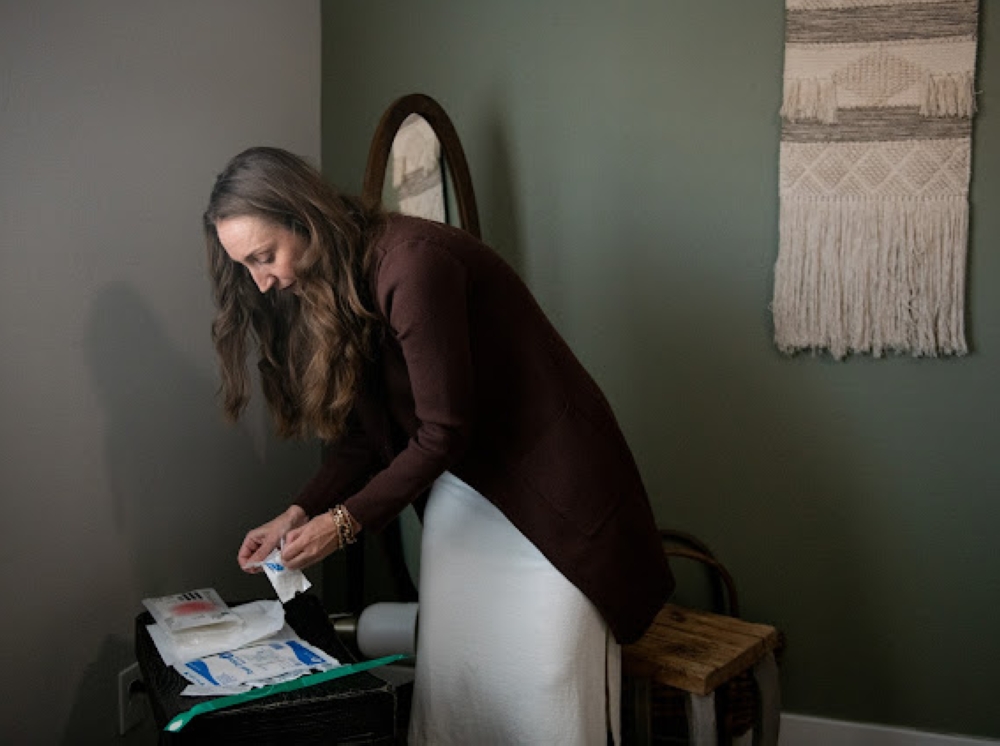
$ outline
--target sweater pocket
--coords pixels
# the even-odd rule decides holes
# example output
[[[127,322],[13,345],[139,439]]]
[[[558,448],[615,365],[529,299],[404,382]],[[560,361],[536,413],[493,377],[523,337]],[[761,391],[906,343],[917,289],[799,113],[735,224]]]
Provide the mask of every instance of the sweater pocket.
[[[544,500],[569,523],[588,536],[595,534],[630,492],[642,491],[642,485],[632,459],[616,426],[570,405],[539,439],[531,450],[519,460],[516,469],[525,485]]]

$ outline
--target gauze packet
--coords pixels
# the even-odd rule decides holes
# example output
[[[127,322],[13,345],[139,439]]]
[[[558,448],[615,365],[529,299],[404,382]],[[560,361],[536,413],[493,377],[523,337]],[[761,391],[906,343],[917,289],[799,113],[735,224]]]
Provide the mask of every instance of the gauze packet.
[[[300,570],[291,570],[285,567],[281,559],[281,547],[273,550],[263,562],[247,563],[246,567],[262,567],[274,588],[280,601],[284,603],[292,599],[296,593],[303,592],[311,587],[311,583]]]
[[[324,651],[300,639],[278,641],[268,641],[196,660],[175,668],[192,684],[199,687],[198,691],[204,691],[204,687],[239,691],[306,675],[312,672],[328,670],[340,665],[338,661]]]
[[[143,603],[158,624],[171,634],[177,634],[189,631],[211,627],[237,627],[242,625],[243,621],[238,615],[234,614],[213,588],[205,588],[174,595],[143,599]]]
[[[285,625],[284,609],[278,601],[256,601],[234,607],[230,610],[242,621],[239,626],[208,627],[188,630],[178,633],[170,634],[158,624],[149,625],[147,629],[162,658],[167,665],[174,665],[247,645],[279,632]]]

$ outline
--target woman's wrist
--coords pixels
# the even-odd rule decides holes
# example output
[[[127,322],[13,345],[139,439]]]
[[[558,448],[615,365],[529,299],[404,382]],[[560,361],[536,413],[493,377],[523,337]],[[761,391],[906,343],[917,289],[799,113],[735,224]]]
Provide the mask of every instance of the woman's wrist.
[[[285,512],[285,516],[290,522],[292,528],[296,528],[308,522],[308,515],[304,509],[298,504],[292,504]]]

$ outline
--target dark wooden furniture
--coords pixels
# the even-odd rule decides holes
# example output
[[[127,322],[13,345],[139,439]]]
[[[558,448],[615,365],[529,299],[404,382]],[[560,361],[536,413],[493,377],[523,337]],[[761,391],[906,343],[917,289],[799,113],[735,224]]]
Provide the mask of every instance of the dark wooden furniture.
[[[748,670],[753,671],[760,697],[756,710],[757,739],[751,742],[765,746],[777,746],[780,701],[774,652],[779,645],[780,635],[773,626],[752,623],[733,617],[666,604],[644,636],[636,643],[623,647],[623,674],[632,679],[633,705],[636,711],[636,744],[653,742],[652,712],[653,686],[671,687],[686,693],[686,715],[690,743],[699,746],[717,746],[718,738],[715,691]]]
[[[779,631],[771,625],[752,623],[739,618],[739,602],[733,577],[704,542],[689,534],[665,529],[660,531],[668,558],[693,560],[708,570],[716,613],[666,603],[640,641],[623,647],[622,662],[624,685],[623,722],[630,744],[689,743],[698,746],[725,744],[776,746],[780,722],[780,694],[776,656],[784,641]]]

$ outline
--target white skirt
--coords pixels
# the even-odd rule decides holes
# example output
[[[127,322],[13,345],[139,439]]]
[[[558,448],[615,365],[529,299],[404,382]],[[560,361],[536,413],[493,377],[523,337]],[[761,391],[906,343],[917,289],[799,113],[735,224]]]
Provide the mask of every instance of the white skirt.
[[[494,505],[462,480],[447,472],[434,483],[426,507],[422,538],[415,690],[409,733],[410,745],[449,746],[529,744],[607,745],[610,732],[616,744],[620,742],[620,648],[598,611]]]

